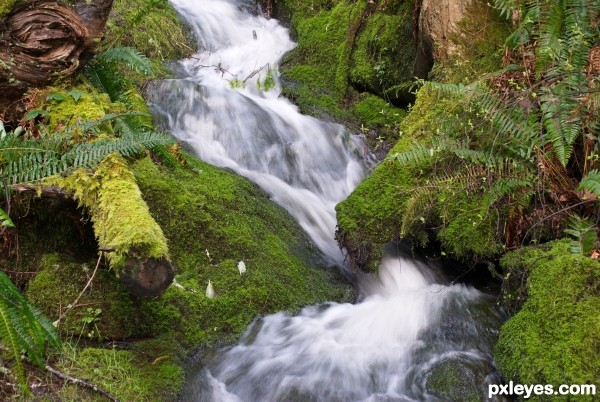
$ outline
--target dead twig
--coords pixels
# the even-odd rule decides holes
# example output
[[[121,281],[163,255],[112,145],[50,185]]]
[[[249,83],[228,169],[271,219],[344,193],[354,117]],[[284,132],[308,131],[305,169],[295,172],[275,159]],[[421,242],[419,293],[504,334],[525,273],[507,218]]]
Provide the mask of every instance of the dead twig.
[[[58,327],[59,322],[66,316],[71,309],[75,307],[82,296],[88,288],[93,280],[96,274],[100,264],[102,257],[101,253],[98,258],[97,263],[93,272],[91,276],[86,284],[73,303],[69,304],[66,309],[53,324]]]
[[[107,391],[101,388],[96,385],[75,377],[73,377],[58,370],[48,365],[44,365],[44,369],[49,372],[53,375],[65,381],[70,382],[78,386],[92,390],[104,396],[111,401],[116,402],[120,401]],[[29,364],[33,364],[26,356],[22,355],[20,359]]]

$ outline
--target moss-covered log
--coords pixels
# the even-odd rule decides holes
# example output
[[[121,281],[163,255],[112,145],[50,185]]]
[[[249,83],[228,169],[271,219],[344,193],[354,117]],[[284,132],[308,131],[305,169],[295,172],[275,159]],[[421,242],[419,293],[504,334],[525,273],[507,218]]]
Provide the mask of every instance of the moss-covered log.
[[[80,205],[88,209],[94,225],[94,231],[100,247],[106,250],[111,250],[107,254],[111,267],[117,271],[123,283],[133,295],[150,298],[159,296],[171,283],[174,277],[174,269],[169,261],[167,242],[161,229],[150,214],[147,206],[142,197],[134,177],[123,158],[116,154],[110,154],[93,173],[83,169],[77,171],[66,179],[52,179],[49,183],[57,185],[71,192]]]

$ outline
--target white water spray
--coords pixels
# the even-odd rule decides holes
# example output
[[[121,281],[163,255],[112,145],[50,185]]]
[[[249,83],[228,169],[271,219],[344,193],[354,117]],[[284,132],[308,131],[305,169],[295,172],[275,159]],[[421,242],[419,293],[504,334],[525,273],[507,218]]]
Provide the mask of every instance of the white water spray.
[[[280,313],[257,320],[247,331],[238,345],[215,353],[189,382],[182,401],[325,401],[373,401],[444,400],[430,388],[432,373],[448,363],[465,376],[481,395],[485,394],[484,384],[494,380],[490,352],[499,318],[485,295],[464,285],[441,286],[428,267],[389,253],[382,264],[378,280],[365,278],[361,281],[362,301],[357,304],[328,304],[308,307],[296,316]],[[152,97],[153,106],[171,132],[191,146],[203,160],[233,170],[257,183],[294,216],[332,263],[342,263],[342,257],[334,239],[335,205],[346,197],[363,177],[363,146],[341,126],[301,115],[290,102],[280,97],[279,83],[274,89],[263,91],[269,74],[276,78],[277,64],[281,57],[294,46],[286,30],[275,21],[251,15],[245,6],[232,0],[171,0],[179,12],[188,19],[201,41],[199,54],[180,63],[181,79],[167,80],[156,87]]]
[[[315,243],[332,262],[341,264],[343,259],[334,238],[335,225],[335,205],[344,199],[363,177],[362,161],[356,156],[363,153],[360,141],[345,131],[343,126],[325,122],[300,114],[295,106],[281,96],[277,77],[277,64],[283,54],[294,47],[287,30],[276,21],[250,15],[239,6],[227,0],[175,0],[174,4],[193,26],[201,40],[201,51],[193,57],[180,63],[186,79],[170,80],[162,83],[152,99],[154,109],[167,118],[170,131],[178,138],[192,146],[201,159],[216,165],[230,168],[260,185],[273,199],[292,214]],[[275,80],[275,87],[267,91],[260,90],[271,77]]]

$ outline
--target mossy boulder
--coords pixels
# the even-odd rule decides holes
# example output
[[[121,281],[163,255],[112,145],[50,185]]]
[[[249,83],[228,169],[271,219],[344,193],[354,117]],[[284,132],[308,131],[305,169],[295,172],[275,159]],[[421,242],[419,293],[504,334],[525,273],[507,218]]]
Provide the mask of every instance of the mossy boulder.
[[[364,100],[371,94],[385,104],[394,103],[406,103],[406,90],[390,90],[399,84],[413,79],[415,44],[412,35],[412,1],[395,1],[378,4],[365,1],[351,2],[325,2],[319,3],[302,1],[296,2],[287,1],[276,4],[276,16],[291,21],[292,32],[295,36],[299,45],[285,57],[281,67],[284,95],[293,100],[303,113],[344,123],[353,127],[365,127],[372,128],[373,122],[372,116],[365,112]],[[396,126],[392,125],[386,129],[382,125],[378,130],[386,136],[393,136]]]
[[[473,256],[491,257],[503,250],[496,236],[496,216],[484,207],[484,194],[479,191],[472,191],[452,184],[452,180],[460,184],[461,178],[443,174],[436,176],[443,163],[436,160],[436,151],[431,145],[433,138],[441,136],[439,127],[451,120],[461,125],[461,111],[452,97],[440,97],[436,92],[425,87],[419,92],[414,106],[400,125],[401,137],[389,153],[390,157],[382,162],[345,200],[336,206],[338,226],[337,239],[347,251],[354,266],[364,270],[376,271],[385,244],[400,237],[409,237],[423,245],[433,236],[439,241],[444,252],[456,259],[467,260]],[[399,163],[392,155],[403,154],[406,158],[423,148],[432,154],[427,157],[414,157],[410,163]],[[458,129],[454,135],[460,136]]]
[[[556,387],[561,384],[594,384],[599,387],[600,371],[600,285],[600,263],[596,260],[570,252],[570,241],[562,240],[540,247],[528,247],[507,254],[500,263],[509,276],[513,269],[521,270],[524,265],[529,272],[526,284],[528,296],[521,309],[501,327],[499,340],[494,352],[497,365],[506,381],[524,384],[552,384]],[[571,400],[570,396],[555,395],[552,400],[563,401]],[[578,396],[576,400],[587,401],[595,400],[594,396]],[[546,397],[533,395],[530,400],[541,401]]]
[[[168,332],[189,347],[195,348],[199,343],[237,337],[255,316],[281,310],[295,310],[304,305],[327,300],[338,300],[344,297],[349,288],[333,281],[335,273],[325,269],[324,260],[289,214],[271,202],[263,192],[253,184],[235,175],[187,157],[188,168],[167,168],[153,164],[148,158],[133,164],[133,171],[151,212],[169,240],[171,257],[178,270],[176,279],[179,286],[172,286],[161,299],[148,304],[154,311],[150,316],[157,327],[157,333]],[[211,299],[204,295],[209,279],[213,285],[216,297]],[[237,269],[238,261],[244,261],[248,271],[242,275]]]
[[[103,42],[105,46],[133,46],[154,61],[161,62],[167,60],[178,60],[189,56],[195,51],[197,44],[192,31],[179,16],[171,4],[165,0],[152,1],[142,0],[115,0],[107,24]]]
[[[431,369],[426,384],[427,392],[444,401],[480,402],[484,396],[484,390],[476,385],[485,383],[486,372],[482,373],[480,369],[470,367],[469,362],[463,361],[456,359],[448,359],[435,364]]]

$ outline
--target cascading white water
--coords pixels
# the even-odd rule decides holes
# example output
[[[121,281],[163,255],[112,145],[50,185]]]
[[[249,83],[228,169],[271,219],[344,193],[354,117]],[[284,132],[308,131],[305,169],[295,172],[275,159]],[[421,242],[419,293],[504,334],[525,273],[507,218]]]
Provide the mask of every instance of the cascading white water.
[[[191,145],[203,161],[230,168],[255,182],[268,192],[275,201],[286,208],[297,220],[315,243],[333,263],[341,264],[343,259],[334,238],[336,224],[334,206],[344,199],[363,177],[363,168],[357,155],[363,153],[360,141],[346,132],[343,126],[325,122],[300,114],[295,106],[280,96],[279,85],[267,91],[259,90],[270,73],[275,80],[277,63],[283,54],[294,47],[287,30],[273,20],[252,16],[240,5],[228,0],[174,0],[174,5],[193,27],[201,40],[201,51],[192,58],[181,62],[182,73],[186,79],[164,81],[152,100],[154,109],[168,120],[169,130],[180,139]]]
[[[430,268],[389,253],[382,265],[378,281],[366,277],[361,280],[362,302],[355,304],[329,304],[309,307],[294,317],[281,313],[257,320],[248,330],[239,345],[217,352],[187,386],[183,401],[339,401],[444,400],[429,389],[436,368],[450,364],[483,394],[484,383],[494,380],[490,352],[499,318],[484,294],[463,285],[444,286],[437,284]],[[365,158],[361,142],[342,127],[299,114],[296,107],[280,96],[279,86],[263,91],[269,71],[275,72],[279,59],[294,46],[286,30],[275,21],[252,15],[248,10],[251,5],[228,0],[171,0],[195,30],[201,42],[199,53],[178,65],[182,78],[163,81],[152,90],[152,106],[169,130],[192,147],[203,160],[233,170],[257,183],[294,216],[332,263],[342,264],[342,257],[334,238],[336,204],[346,197],[362,178]]]
[[[490,306],[490,298],[472,287],[436,284],[431,270],[422,263],[389,254],[383,260],[378,281],[370,280],[363,284],[364,300],[357,304],[330,303],[306,308],[295,316],[280,313],[257,320],[247,331],[238,345],[220,351],[211,358],[188,386],[182,400],[187,401],[252,402],[275,401],[318,401],[322,402],[371,401],[446,401],[433,384],[442,376],[459,375],[458,384],[464,386],[463,393],[481,400],[486,393],[487,384],[497,382],[490,354],[500,317]]]

